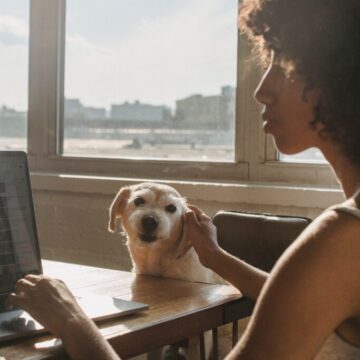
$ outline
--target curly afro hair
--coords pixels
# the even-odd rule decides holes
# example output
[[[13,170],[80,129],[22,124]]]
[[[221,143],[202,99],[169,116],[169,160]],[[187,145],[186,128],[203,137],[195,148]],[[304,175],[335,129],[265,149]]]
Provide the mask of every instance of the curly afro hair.
[[[321,134],[340,144],[343,152],[351,161],[360,167],[360,0],[243,0],[239,14],[239,28],[253,43],[255,52],[259,57],[263,64],[268,63],[271,50],[275,51],[286,73],[296,72],[304,78],[307,85],[304,91],[315,87],[319,89],[321,94],[318,103],[314,109],[314,119],[310,122],[314,126],[318,123],[325,125]]]

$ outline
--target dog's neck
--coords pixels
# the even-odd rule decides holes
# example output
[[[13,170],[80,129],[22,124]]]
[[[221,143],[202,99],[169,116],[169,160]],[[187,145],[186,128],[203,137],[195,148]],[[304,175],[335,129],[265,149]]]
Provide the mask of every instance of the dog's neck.
[[[147,274],[152,275],[161,276],[165,274],[170,265],[176,260],[176,255],[173,249],[171,249],[165,252],[162,252],[161,256],[159,257],[158,249],[150,247],[137,247],[135,251],[130,244],[130,252],[135,272],[141,274]]]

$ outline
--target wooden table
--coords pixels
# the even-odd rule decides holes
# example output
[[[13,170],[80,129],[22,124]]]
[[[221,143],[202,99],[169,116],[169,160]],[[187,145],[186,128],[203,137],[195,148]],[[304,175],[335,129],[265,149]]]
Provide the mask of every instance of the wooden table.
[[[229,285],[218,285],[188,282],[179,280],[167,279],[143,275],[138,275],[128,272],[50,261],[43,261],[44,273],[48,275],[63,279],[72,290],[107,294],[127,300],[131,300],[149,304],[149,309],[136,314],[105,321],[99,324],[102,333],[122,358],[126,358],[150,351],[165,345],[177,342],[245,316],[250,312],[249,304],[236,289]],[[62,346],[49,335],[44,334],[28,338],[19,339],[0,344],[0,355],[8,360],[29,359],[64,359],[66,356]]]

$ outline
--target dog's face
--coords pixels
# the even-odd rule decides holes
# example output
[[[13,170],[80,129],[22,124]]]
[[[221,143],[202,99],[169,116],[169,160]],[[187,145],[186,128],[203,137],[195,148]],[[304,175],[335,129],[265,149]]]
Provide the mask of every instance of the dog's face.
[[[122,188],[115,197],[110,209],[110,213],[109,230],[113,232],[116,227],[116,220],[121,219],[122,226],[127,234],[130,247],[148,247],[166,250],[179,249],[183,236],[183,219],[186,208],[186,201],[176,190],[169,186],[155,183],[142,183],[137,185]]]

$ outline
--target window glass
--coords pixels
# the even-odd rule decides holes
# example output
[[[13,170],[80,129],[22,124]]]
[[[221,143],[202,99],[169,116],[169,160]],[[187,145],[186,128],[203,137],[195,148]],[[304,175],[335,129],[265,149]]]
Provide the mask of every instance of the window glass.
[[[279,160],[282,161],[287,162],[308,163],[327,163],[326,159],[323,156],[320,150],[316,148],[312,148],[297,154],[293,155],[289,155],[279,154]]]
[[[29,1],[19,0],[1,0],[0,5],[0,77],[1,81],[0,92],[0,148],[10,150],[25,150],[27,147],[27,110],[28,80],[28,55],[29,33]]]
[[[222,160],[232,160],[234,156],[235,98],[237,51],[237,0],[97,0],[67,0],[66,27],[65,90],[63,129],[63,152],[67,155],[161,158],[215,161]]]

